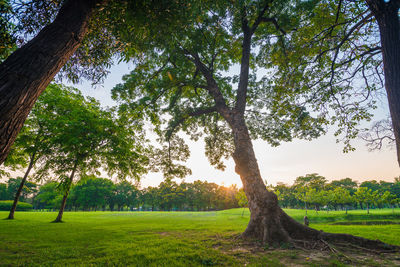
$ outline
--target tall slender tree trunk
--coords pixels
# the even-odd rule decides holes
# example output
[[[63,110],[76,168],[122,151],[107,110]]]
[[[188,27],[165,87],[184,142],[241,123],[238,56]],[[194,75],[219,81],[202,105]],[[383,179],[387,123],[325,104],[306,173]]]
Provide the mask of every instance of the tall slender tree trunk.
[[[69,185],[64,194],[60,208],[57,218],[52,222],[62,222],[62,218],[68,196],[73,180],[77,168],[78,162],[78,160],[76,160],[74,164],[74,166],[69,178]]]
[[[66,0],[54,21],[40,31],[36,37],[10,55],[0,66],[0,164],[5,160],[14,141],[29,113],[37,99],[60,69],[64,65],[79,46],[88,29],[88,22],[97,5],[106,2],[105,0]]]
[[[31,154],[30,161],[23,178],[20,184],[15,196],[14,201],[9,214],[8,219],[14,219],[14,214],[16,210],[18,202],[22,192],[24,186],[28,176],[30,172],[34,165],[36,152],[35,152]]]
[[[400,24],[399,13],[400,1],[394,1],[372,0],[366,0],[369,7],[378,22],[380,32],[381,46],[383,58],[384,73],[385,81],[385,87],[387,94],[392,122],[396,143],[398,161],[400,166],[400,74]]]

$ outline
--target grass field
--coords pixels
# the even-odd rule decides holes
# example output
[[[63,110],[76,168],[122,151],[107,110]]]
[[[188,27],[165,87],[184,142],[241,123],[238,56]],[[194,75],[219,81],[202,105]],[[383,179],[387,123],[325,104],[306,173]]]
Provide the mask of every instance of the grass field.
[[[368,266],[394,266],[400,262],[400,255],[385,256],[381,255],[341,255],[322,252],[281,249],[269,249],[244,243],[238,236],[246,227],[249,215],[247,210],[242,218],[242,208],[215,212],[65,212],[64,217],[65,223],[49,223],[56,218],[56,212],[16,212],[16,221],[0,220],[0,266],[86,266],[90,265],[113,266],[220,266],[292,266],[343,266],[357,264]],[[372,210],[370,216],[364,211],[350,211],[347,216],[342,212],[321,212],[317,215],[314,211],[309,211],[310,226],[319,230],[354,234],[368,238],[377,239],[393,244],[400,245],[400,209],[396,209],[394,214],[389,210]],[[290,215],[300,221],[304,215],[304,210],[286,210]],[[0,212],[0,218],[5,218],[8,212]],[[346,222],[356,223],[356,225],[339,225]],[[383,225],[363,225],[369,222]]]

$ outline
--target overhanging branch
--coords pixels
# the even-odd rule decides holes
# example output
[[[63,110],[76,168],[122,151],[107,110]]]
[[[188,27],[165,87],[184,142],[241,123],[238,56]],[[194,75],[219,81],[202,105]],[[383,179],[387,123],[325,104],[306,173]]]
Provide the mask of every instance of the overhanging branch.
[[[176,128],[185,122],[188,118],[193,117],[197,117],[215,112],[217,112],[217,108],[216,106],[212,106],[210,107],[203,107],[191,110],[189,110],[184,114],[182,116],[177,118],[170,123],[169,128],[166,133],[166,138],[169,140]]]

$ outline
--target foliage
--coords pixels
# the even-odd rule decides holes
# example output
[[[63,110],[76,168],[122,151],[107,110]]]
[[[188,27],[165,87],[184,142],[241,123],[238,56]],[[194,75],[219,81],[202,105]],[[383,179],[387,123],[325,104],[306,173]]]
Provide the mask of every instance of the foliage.
[[[84,98],[77,89],[58,85],[51,85],[41,97],[47,111],[53,114],[50,121],[46,121],[52,135],[48,137],[49,146],[51,157],[46,157],[46,161],[38,170],[37,174],[38,178],[49,176],[50,173],[60,179],[63,187],[68,187],[69,180],[66,175],[75,168],[78,175],[84,177],[93,174],[98,174],[101,167],[105,169],[111,177],[115,173],[122,179],[128,177],[139,179],[141,174],[146,172],[147,157],[143,155],[145,151],[142,145],[147,141],[140,137],[140,123],[124,120],[123,117],[119,117],[111,110],[103,110],[97,101],[92,98]]]
[[[34,204],[36,209],[55,209],[60,207],[63,195],[61,191],[59,189],[59,184],[56,182],[49,182],[40,186],[38,194],[35,196],[34,200]]]
[[[302,23],[296,27],[283,27],[286,33],[281,36],[285,45],[283,49],[271,49],[271,45],[267,45],[263,48],[266,54],[272,54],[269,64],[277,69],[274,75],[276,84],[284,89],[281,94],[294,91],[301,92],[304,102],[312,105],[314,109],[320,110],[323,117],[338,126],[334,134],[338,137],[337,141],[344,140],[344,152],[354,150],[349,141],[359,135],[359,123],[363,120],[369,121],[372,117],[372,110],[376,108],[376,102],[384,87],[381,49],[379,39],[379,30],[375,21],[368,9],[366,1],[361,1],[321,0],[316,2],[309,16],[302,16]]]
[[[91,175],[91,177],[84,179],[80,181],[72,188],[69,199],[73,206],[78,207],[82,207],[83,210],[87,210],[91,208],[103,207],[103,211],[105,209],[104,207],[109,203],[109,199],[114,196],[111,194],[113,193],[114,185],[109,179],[101,178],[97,178]]]
[[[261,17],[276,16],[299,22],[296,15],[287,7],[290,1],[275,1],[269,4],[252,2],[198,1],[187,2],[183,1],[167,1],[165,9],[128,8],[127,22],[133,25],[132,33],[122,37],[131,43],[136,42],[141,48],[142,56],[135,61],[135,69],[123,78],[123,83],[116,86],[113,90],[113,98],[120,102],[120,108],[130,113],[133,118],[139,117],[152,123],[162,142],[175,139],[180,130],[196,140],[203,136],[206,145],[205,152],[211,164],[219,169],[225,169],[224,159],[230,157],[234,148],[231,125],[226,120],[226,115],[222,110],[231,110],[233,114],[242,114],[238,107],[240,101],[245,101],[243,117],[253,139],[259,138],[267,141],[272,145],[277,145],[283,141],[290,141],[294,138],[312,139],[323,133],[324,120],[314,116],[294,97],[280,98],[271,83],[269,72],[258,72],[257,70],[265,67],[265,63],[255,60],[262,55],[268,61],[267,55],[261,54],[259,49],[243,51],[243,42],[252,42],[251,47],[261,46],[280,31],[273,27],[273,23],[262,21]],[[150,18],[157,17],[161,12],[169,23],[153,25]],[[253,38],[244,40],[243,29],[244,20],[252,30]],[[173,151],[176,157],[183,157],[188,153],[186,146],[182,146]],[[241,62],[242,67],[240,77],[231,71]],[[243,53],[249,53],[250,60],[248,64],[241,61]],[[297,8],[302,11],[308,9],[301,4]],[[244,70],[250,68],[249,76]],[[141,33],[141,39],[135,38]]]
[[[13,201],[11,200],[4,200],[0,201],[0,211],[9,211],[11,208],[13,204]],[[20,201],[18,205],[16,210],[19,211],[28,211],[32,210],[33,207],[32,204],[27,203]]]

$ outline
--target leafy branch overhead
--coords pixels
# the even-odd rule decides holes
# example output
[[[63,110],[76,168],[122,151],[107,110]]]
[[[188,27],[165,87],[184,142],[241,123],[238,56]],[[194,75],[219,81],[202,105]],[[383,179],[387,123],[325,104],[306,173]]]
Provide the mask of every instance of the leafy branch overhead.
[[[261,138],[274,145],[297,138],[312,139],[324,133],[323,125],[327,122],[320,114],[313,115],[317,109],[311,110],[311,106],[294,93],[282,93],[270,74],[272,70],[256,58],[264,55],[263,50],[250,48],[261,48],[266,41],[276,34],[282,34],[283,26],[277,23],[287,17],[295,18],[291,10],[287,10],[282,3],[275,1],[242,3],[235,2],[227,8],[222,1],[211,2],[195,1],[189,3],[185,1],[165,7],[166,19],[173,17],[169,23],[155,26],[147,24],[143,25],[132,22],[138,33],[149,32],[138,41],[143,49],[141,57],[135,61],[135,69],[123,78],[124,82],[113,89],[113,98],[119,101],[124,110],[129,111],[132,117],[139,117],[153,123],[157,133],[166,135],[166,141],[181,130],[196,140],[203,136],[206,142],[206,154],[213,165],[220,169],[225,169],[222,159],[231,156],[234,150],[231,126],[233,115],[242,113],[253,139]],[[152,10],[136,9],[132,11],[135,16],[150,19],[154,14]],[[135,32],[125,37],[129,43],[136,36]],[[154,36],[154,31],[163,32],[162,36]],[[239,75],[233,74],[237,72],[240,63]]]

